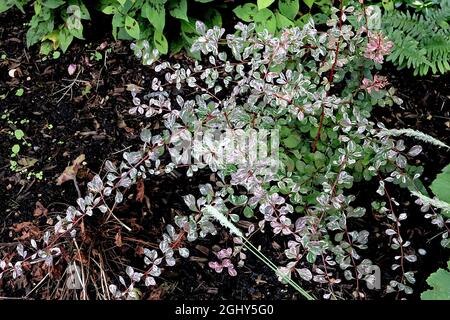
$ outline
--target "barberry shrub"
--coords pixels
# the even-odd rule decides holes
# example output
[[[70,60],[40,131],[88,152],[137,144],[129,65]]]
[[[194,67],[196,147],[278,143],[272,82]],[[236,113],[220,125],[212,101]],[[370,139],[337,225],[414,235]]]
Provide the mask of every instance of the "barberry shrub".
[[[391,267],[399,276],[384,286],[387,292],[410,294],[414,283],[413,263],[417,260],[416,249],[407,241],[403,241],[401,225],[408,215],[397,211],[397,204],[388,191],[393,184],[417,190],[421,169],[408,164],[408,159],[419,155],[421,147],[416,145],[407,150],[404,141],[396,138],[399,134],[369,120],[374,106],[390,106],[401,101],[385,79],[377,74],[384,55],[388,54],[392,44],[380,34],[367,30],[368,22],[364,9],[340,6],[329,18],[327,31],[317,30],[312,19],[301,28],[285,29],[278,38],[266,31],[256,32],[253,24],[236,24],[236,33],[224,36],[225,30],[217,27],[207,30],[203,23],[197,22],[197,30],[201,35],[191,49],[202,53],[203,61],[184,65],[156,60],[152,66],[159,77],[154,78],[147,94],[134,92],[130,113],[161,125],[156,130],[144,129],[141,134],[142,147],[136,151],[124,153],[121,163],[106,162],[103,173],[96,175],[88,185],[89,192],[59,218],[52,232],[47,232],[42,239],[18,245],[16,258],[0,260],[0,275],[21,276],[24,263],[44,260],[46,264],[62,263],[61,250],[65,237],[76,237],[82,221],[93,215],[112,215],[117,205],[125,201],[125,192],[139,180],[181,169],[190,177],[199,171],[211,171],[216,177],[210,183],[199,185],[200,196],[184,195],[187,211],[175,217],[162,234],[158,249],[145,248],[143,266],[126,267],[127,279],[119,275],[109,275],[111,299],[132,299],[138,296],[137,286],[154,286],[164,268],[173,267],[181,259],[189,256],[189,243],[218,233],[219,229],[229,230],[234,239],[233,248],[220,249],[209,265],[216,273],[225,270],[233,277],[245,262],[248,251],[256,255],[274,270],[281,280],[289,283],[307,298],[313,298],[300,287],[307,282],[314,283],[314,297],[333,298],[364,297],[363,282],[376,286],[373,262],[363,256],[368,245],[369,231],[357,227],[365,218],[367,208],[355,205],[354,184],[374,179],[379,182],[378,195],[387,199],[373,204],[373,208],[384,220],[392,249],[397,251]],[[255,232],[271,232],[287,244],[284,261],[268,261],[248,239]],[[252,138],[255,130],[278,133],[268,146],[276,149],[275,156],[255,157],[249,148],[233,146],[233,140],[249,141],[240,145],[263,147],[260,140]],[[211,130],[226,133],[223,140],[206,133]],[[351,284],[352,291],[338,289],[342,283]],[[443,229],[449,223],[441,218]]]

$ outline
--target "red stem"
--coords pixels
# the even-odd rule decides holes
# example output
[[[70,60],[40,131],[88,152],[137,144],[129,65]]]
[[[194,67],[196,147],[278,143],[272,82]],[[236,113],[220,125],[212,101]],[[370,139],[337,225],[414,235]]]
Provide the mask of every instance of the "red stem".
[[[329,80],[330,85],[332,84],[334,77],[336,64],[337,64],[338,57],[340,46],[341,33],[342,29],[343,11],[343,0],[340,0],[340,7],[339,28],[340,34],[337,43],[335,51],[335,57],[330,71]],[[315,138],[314,143],[312,147],[312,152],[316,151],[322,128],[325,115],[325,108],[323,104],[322,105],[321,110],[321,114],[318,131]],[[327,94],[328,96],[328,92],[327,90]]]

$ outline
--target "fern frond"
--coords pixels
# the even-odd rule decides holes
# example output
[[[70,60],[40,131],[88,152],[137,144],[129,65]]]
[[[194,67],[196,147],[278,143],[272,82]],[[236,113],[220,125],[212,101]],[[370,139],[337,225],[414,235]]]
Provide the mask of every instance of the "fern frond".
[[[400,68],[410,68],[414,69],[414,74],[426,75],[430,70],[435,74],[439,73],[443,74],[450,71],[450,26],[448,22],[450,15],[450,0],[443,0],[438,9],[428,9],[421,14],[412,14],[408,12],[390,11],[386,12],[383,16],[383,28],[388,37],[394,42],[394,46],[392,54],[388,57],[388,61],[391,61]]]

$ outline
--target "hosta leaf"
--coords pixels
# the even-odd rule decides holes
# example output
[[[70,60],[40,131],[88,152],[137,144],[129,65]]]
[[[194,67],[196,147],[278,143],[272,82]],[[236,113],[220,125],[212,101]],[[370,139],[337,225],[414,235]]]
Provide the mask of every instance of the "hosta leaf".
[[[63,0],[44,0],[40,2],[42,3],[42,5],[51,9],[53,9],[57,8],[65,3],[65,1]]]
[[[163,54],[167,54],[168,52],[168,42],[163,33],[157,30],[155,30],[154,37],[154,43],[156,48],[159,52]]]
[[[311,8],[315,1],[316,0],[303,0],[304,3],[310,8]]]
[[[139,39],[140,32],[140,28],[138,22],[133,18],[129,16],[126,16],[125,19],[125,29],[128,34],[133,38],[135,39]]]
[[[296,26],[294,24],[294,23],[285,16],[281,14],[278,12],[277,11],[275,15],[276,17],[277,28],[280,29],[292,27]]]
[[[260,10],[266,8],[272,4],[275,0],[257,0],[258,9]]]
[[[278,5],[279,10],[281,13],[283,15],[289,19],[293,20],[299,11],[299,0],[279,0]]]
[[[236,7],[233,11],[238,18],[246,22],[253,22],[254,20],[254,16],[258,13],[258,9],[256,5],[253,3],[246,3],[246,4]]]
[[[261,32],[265,29],[266,29],[271,33],[275,33],[276,29],[276,20],[275,16],[272,11],[266,8],[259,10],[257,14],[254,16],[254,20],[256,27],[256,31]]]
[[[430,187],[434,194],[441,200],[450,203],[450,164],[443,169],[442,173],[438,174],[436,178],[433,182]]]
[[[160,1],[155,1],[151,0],[153,1],[148,1],[142,6],[142,10],[141,12],[142,16],[148,19],[149,21],[157,31],[162,32],[165,26],[165,16],[166,14],[164,5],[165,1],[159,0]]]
[[[222,17],[219,11],[213,8],[209,8],[206,12],[204,16],[205,22],[208,26],[208,27],[212,28],[215,26],[222,26]]]
[[[443,269],[439,269],[428,277],[427,282],[432,288],[432,289],[426,291],[421,294],[421,300],[450,300],[450,262],[449,260],[447,270]]]
[[[189,19],[187,15],[187,0],[172,0],[169,5],[169,9],[170,15],[174,17],[175,18],[183,20],[189,23]]]

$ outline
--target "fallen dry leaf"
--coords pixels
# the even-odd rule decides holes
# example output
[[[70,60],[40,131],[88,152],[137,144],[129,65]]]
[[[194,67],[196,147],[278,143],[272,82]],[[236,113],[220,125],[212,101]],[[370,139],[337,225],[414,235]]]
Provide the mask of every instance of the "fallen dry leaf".
[[[137,188],[136,201],[138,201],[142,203],[144,198],[145,192],[145,188],[144,183],[142,179],[139,179],[137,182]]]
[[[43,216],[41,215],[47,216],[48,210],[49,209],[45,208],[41,202],[37,201],[35,205],[35,209],[32,216],[37,217]]]
[[[144,254],[144,248],[141,246],[137,246],[135,251],[136,255],[141,256]]]
[[[115,243],[117,247],[121,248],[123,244],[122,243],[122,239],[121,234],[122,233],[118,232],[115,237]]]
[[[133,92],[133,91],[138,93],[142,91],[144,88],[134,84],[126,84],[126,90],[132,92]]]
[[[72,260],[78,261],[79,262],[84,265],[88,265],[89,261],[89,259],[87,258],[85,253],[81,251],[77,251],[74,255]]]
[[[38,160],[34,158],[28,157],[24,157],[19,160],[18,159],[18,164],[19,164],[25,168],[31,167],[35,165]]]
[[[74,160],[73,161],[71,166],[66,167],[63,173],[58,177],[57,181],[57,185],[60,185],[65,182],[71,180],[75,180],[78,171],[82,163],[85,159],[85,156],[83,153]]]
[[[25,222],[12,224],[14,225],[10,228],[13,232],[22,234],[18,237],[14,239],[16,240],[21,241],[27,240],[31,238],[40,238],[41,234],[39,228],[29,221]]]

